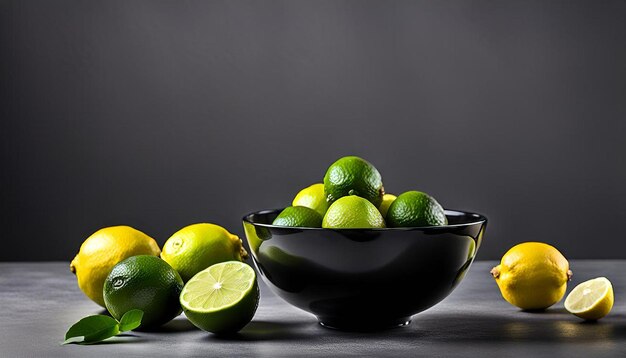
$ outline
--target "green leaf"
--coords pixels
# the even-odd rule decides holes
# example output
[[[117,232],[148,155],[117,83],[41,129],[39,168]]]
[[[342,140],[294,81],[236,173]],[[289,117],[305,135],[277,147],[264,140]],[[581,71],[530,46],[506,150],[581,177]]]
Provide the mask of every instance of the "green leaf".
[[[118,322],[114,319],[108,316],[102,315],[96,315],[83,318],[73,325],[70,328],[66,333],[63,344],[74,343],[91,343],[98,342],[118,334],[119,332]],[[77,337],[83,337],[82,341]]]
[[[119,332],[130,331],[140,326],[144,313],[144,312],[138,309],[133,309],[126,312],[121,318],[119,324]]]

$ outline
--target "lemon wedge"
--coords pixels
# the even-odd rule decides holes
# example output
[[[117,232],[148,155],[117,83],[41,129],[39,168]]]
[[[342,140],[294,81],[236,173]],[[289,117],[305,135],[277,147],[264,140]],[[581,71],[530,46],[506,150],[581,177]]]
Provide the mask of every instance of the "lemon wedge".
[[[564,303],[566,310],[579,317],[588,320],[597,320],[605,316],[611,311],[614,301],[614,296],[612,284],[606,277],[600,277],[583,282],[576,286],[567,297]]]

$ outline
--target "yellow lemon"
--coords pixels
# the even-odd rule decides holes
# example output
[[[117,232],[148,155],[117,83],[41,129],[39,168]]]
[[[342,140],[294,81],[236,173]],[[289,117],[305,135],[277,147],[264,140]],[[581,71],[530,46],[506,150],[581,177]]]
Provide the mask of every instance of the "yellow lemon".
[[[588,320],[597,320],[607,315],[612,309],[614,301],[614,295],[611,282],[606,277],[601,277],[586,281],[576,286],[567,297],[564,303],[565,308],[571,313],[581,318]]]
[[[572,273],[569,269],[569,264],[567,260],[557,249],[550,245],[538,242],[524,242],[513,247],[501,258],[501,263],[492,269],[491,273],[500,289],[503,298],[513,305],[526,310],[539,310],[547,308],[560,301],[565,294],[567,283],[571,277]]]
[[[391,194],[384,194],[382,203],[381,204],[378,209],[383,217],[383,218],[386,217],[388,210],[390,206],[397,197],[395,195]]]
[[[322,218],[325,214],[330,204],[327,202],[324,190],[324,184],[320,183],[317,183],[301,190],[295,197],[292,202],[292,206],[302,206],[307,207],[316,211],[317,211]]]
[[[226,261],[242,261],[247,259],[248,255],[239,237],[229,232],[221,226],[209,223],[200,223],[187,226],[172,235],[165,243],[160,257],[173,267],[180,275],[185,283],[199,272],[212,265]]]
[[[153,238],[140,231],[128,226],[116,226],[100,229],[85,240],[81,246],[79,252],[71,262],[70,268],[76,275],[79,288],[92,300],[101,306],[105,307],[103,296],[103,285],[110,271],[116,264],[129,257],[137,255],[149,255],[158,256],[160,252],[159,246]]]

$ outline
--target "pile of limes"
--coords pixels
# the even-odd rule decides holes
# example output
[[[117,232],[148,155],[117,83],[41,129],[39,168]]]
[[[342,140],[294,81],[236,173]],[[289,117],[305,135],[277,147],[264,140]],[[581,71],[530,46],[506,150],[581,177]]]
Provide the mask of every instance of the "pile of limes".
[[[380,173],[371,163],[359,157],[353,156],[346,156],[331,164],[327,170],[322,183],[317,183],[301,190],[292,201],[292,206],[285,208],[273,221],[273,225],[293,227],[356,228],[415,227],[447,225],[447,220],[443,207],[431,196],[421,191],[408,191],[397,196],[385,193]]]
[[[99,230],[84,241],[70,268],[76,274],[79,287],[90,299],[107,309],[110,314],[118,320],[128,311],[136,309],[144,311],[140,328],[149,329],[165,324],[184,311],[188,319],[199,328],[215,333],[235,333],[252,320],[259,301],[259,291],[254,270],[242,261],[248,257],[240,239],[220,226],[207,223],[189,225],[174,234],[166,241],[162,252],[154,239],[140,231],[128,226],[107,227]]]

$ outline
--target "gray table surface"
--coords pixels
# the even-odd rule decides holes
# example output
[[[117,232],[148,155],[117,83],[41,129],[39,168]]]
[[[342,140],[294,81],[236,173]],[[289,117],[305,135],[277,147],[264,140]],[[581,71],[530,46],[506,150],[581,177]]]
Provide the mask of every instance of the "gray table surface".
[[[583,261],[571,261],[574,277],[568,289],[585,280],[600,276],[607,276],[613,282],[616,300],[612,313],[597,323],[585,323],[565,311],[562,301],[543,313],[527,313],[514,308],[502,299],[488,271],[496,262],[475,262],[466,278],[450,296],[434,307],[413,317],[411,325],[381,332],[369,333],[340,332],[320,327],[312,315],[292,307],[274,295],[265,285],[261,284],[261,303],[254,320],[235,337],[221,338],[196,329],[181,315],[157,332],[132,332],[131,336],[117,337],[98,345],[59,345],[68,327],[82,317],[102,312],[101,308],[89,300],[79,291],[74,276],[69,272],[68,263],[0,263],[0,357],[130,357],[213,356],[217,357],[286,356],[398,356],[403,355],[437,357],[475,356],[534,357],[626,357],[626,301],[622,295],[626,287],[626,261]]]

